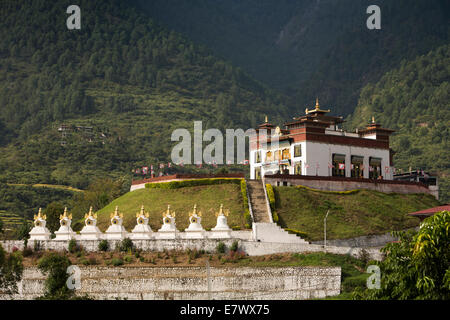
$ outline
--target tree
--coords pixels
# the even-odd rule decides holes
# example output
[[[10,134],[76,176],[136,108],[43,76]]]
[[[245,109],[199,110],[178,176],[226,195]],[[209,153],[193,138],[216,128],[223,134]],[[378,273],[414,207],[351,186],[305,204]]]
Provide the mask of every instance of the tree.
[[[71,263],[67,256],[53,252],[46,255],[39,260],[38,265],[39,270],[43,273],[47,274],[47,278],[45,282],[45,291],[44,295],[39,299],[62,300],[70,299],[74,294],[73,290],[69,289],[66,284],[68,278],[67,269],[71,264]]]
[[[31,230],[31,225],[24,217],[22,224],[18,229],[16,233],[17,238],[20,240],[24,240],[29,238],[29,233]]]
[[[425,219],[419,231],[397,232],[401,241],[387,245],[381,250],[386,254],[386,258],[379,264],[381,272],[381,289],[355,290],[353,298],[358,299],[438,299],[446,300],[450,299],[450,240],[449,236],[450,218],[450,211],[443,211]]]
[[[0,219],[0,233],[4,234],[2,233],[4,232],[3,227],[4,225],[2,219]]]
[[[13,294],[18,292],[17,283],[21,280],[23,271],[22,257],[20,252],[18,251],[8,254],[3,248],[0,243],[0,290],[5,292],[7,294]]]
[[[62,204],[58,202],[50,202],[52,203],[48,204],[44,211],[45,216],[46,214],[47,220],[46,227],[48,228],[51,233],[53,233],[58,230],[60,226],[59,222],[60,222],[59,218],[62,213],[63,215],[64,209],[64,208]]]

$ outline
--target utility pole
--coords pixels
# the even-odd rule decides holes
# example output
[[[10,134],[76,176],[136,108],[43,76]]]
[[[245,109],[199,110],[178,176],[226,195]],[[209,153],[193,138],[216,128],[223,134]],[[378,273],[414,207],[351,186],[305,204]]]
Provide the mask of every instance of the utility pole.
[[[327,210],[327,212],[324,219],[324,249],[326,249],[326,221],[330,210]]]

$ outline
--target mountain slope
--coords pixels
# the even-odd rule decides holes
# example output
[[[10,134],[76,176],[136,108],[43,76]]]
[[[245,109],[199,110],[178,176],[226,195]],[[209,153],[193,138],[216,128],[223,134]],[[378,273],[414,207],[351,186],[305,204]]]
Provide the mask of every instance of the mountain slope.
[[[450,160],[450,110],[449,106],[450,96],[450,45],[446,45],[410,61],[403,61],[400,67],[387,73],[374,85],[368,85],[362,90],[358,105],[353,115],[349,119],[349,127],[363,127],[373,115],[376,120],[384,126],[398,131],[392,137],[392,147],[396,152],[394,159],[394,167],[406,170],[411,166],[414,170],[419,169],[434,171],[438,173],[441,178],[440,185],[441,201],[446,202],[450,201]]]
[[[19,183],[45,183],[68,184],[82,189],[95,177],[107,175],[118,177],[130,172],[133,166],[168,160],[173,143],[169,139],[174,128],[186,128],[192,132],[193,120],[204,120],[204,128],[247,128],[261,122],[265,114],[278,119],[286,118],[286,110],[282,103],[282,98],[240,70],[215,57],[206,48],[195,45],[177,33],[164,29],[123,1],[78,1],[82,14],[81,30],[66,30],[66,8],[72,3],[66,0],[9,1],[2,1],[0,24],[0,141],[0,181]],[[63,123],[69,128],[65,137],[57,130]],[[67,145],[62,148],[61,139]]]

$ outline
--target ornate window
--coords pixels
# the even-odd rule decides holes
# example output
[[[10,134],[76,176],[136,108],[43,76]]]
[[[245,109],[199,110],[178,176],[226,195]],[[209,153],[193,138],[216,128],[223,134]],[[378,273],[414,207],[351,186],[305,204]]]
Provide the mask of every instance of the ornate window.
[[[295,145],[294,148],[294,157],[300,157],[302,156],[301,145],[300,143],[299,145]]]

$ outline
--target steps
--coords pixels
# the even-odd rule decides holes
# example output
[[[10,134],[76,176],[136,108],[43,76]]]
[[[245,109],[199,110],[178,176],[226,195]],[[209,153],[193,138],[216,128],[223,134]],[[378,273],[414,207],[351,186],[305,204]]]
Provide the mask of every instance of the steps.
[[[249,195],[249,199],[251,204],[253,215],[254,222],[259,223],[270,223],[270,219],[265,196],[264,191],[263,185],[261,180],[247,180],[247,184]]]
[[[284,243],[309,244],[308,242],[294,234],[290,234],[286,231],[274,223],[253,223],[254,238],[261,242]]]
[[[294,234],[290,234],[280,227],[275,223],[271,222],[271,213],[268,209],[268,205],[265,194],[265,190],[263,186],[263,181],[259,180],[247,180],[248,195],[253,213],[253,224],[252,226],[254,239],[262,242],[285,243],[307,244],[309,243]]]

